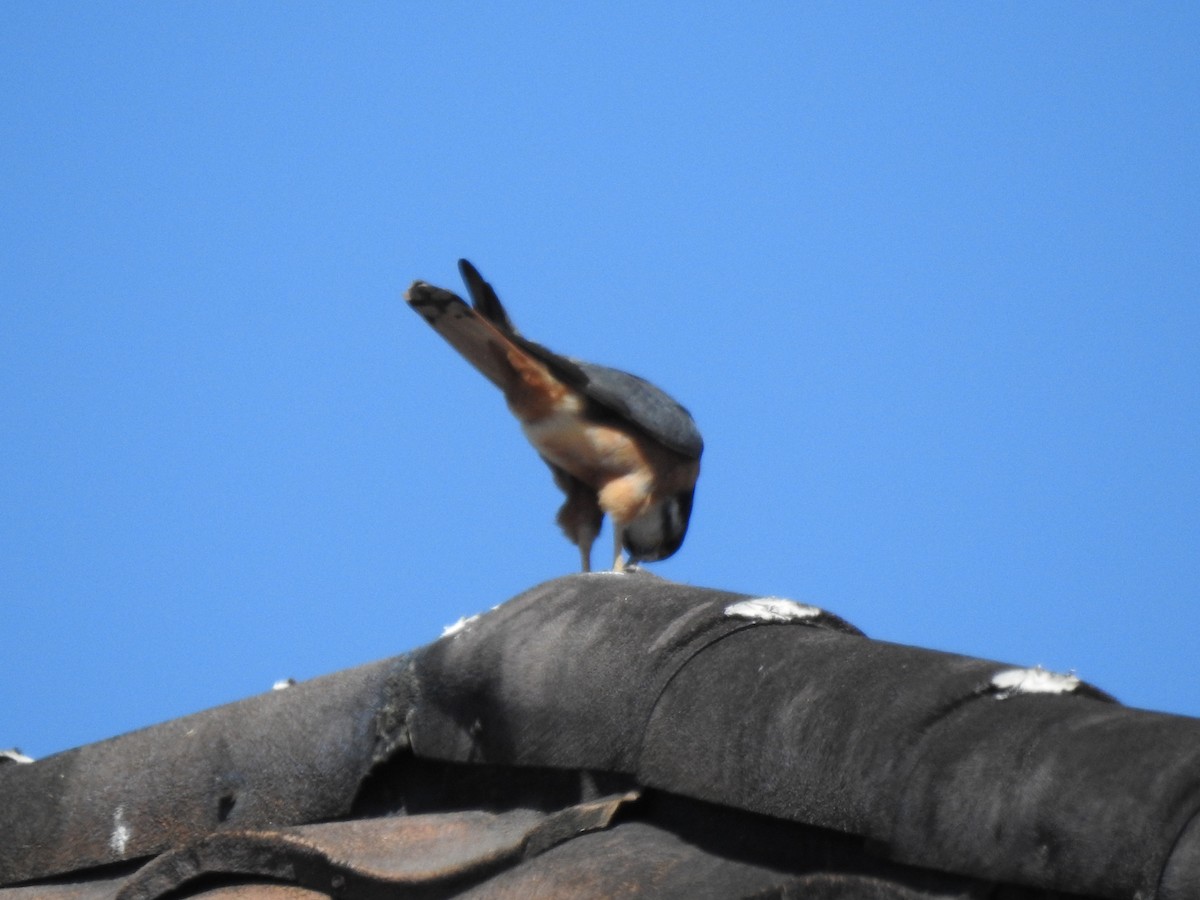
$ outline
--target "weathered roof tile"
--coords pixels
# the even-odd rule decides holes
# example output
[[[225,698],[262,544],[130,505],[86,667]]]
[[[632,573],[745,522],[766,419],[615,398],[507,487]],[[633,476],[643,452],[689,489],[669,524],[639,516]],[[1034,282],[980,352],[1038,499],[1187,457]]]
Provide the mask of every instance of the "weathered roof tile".
[[[229,898],[243,879],[271,879],[293,891],[369,897],[416,890],[423,896],[609,896],[634,884],[655,896],[977,897],[1002,884],[1007,897],[1097,896],[1180,900],[1200,895],[1200,721],[1124,708],[1087,684],[1002,664],[870,640],[834,616],[789,601],[694,588],[638,574],[568,577],[538,587],[409,654],[300,684],[28,764],[0,766],[0,898],[155,898],[184,884]],[[194,881],[221,873],[235,882]]]

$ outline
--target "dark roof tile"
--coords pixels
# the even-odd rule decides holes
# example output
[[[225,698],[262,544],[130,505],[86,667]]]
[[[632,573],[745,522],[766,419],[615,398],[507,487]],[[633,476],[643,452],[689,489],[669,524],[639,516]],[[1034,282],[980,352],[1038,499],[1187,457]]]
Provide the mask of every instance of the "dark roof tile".
[[[401,657],[312,680],[40,760],[33,764],[0,766],[0,883],[58,874],[83,868],[151,856],[213,831],[277,824],[296,824],[335,817],[348,811],[360,783],[387,745],[396,714],[401,724],[412,699],[405,693],[407,658]]]
[[[674,584],[644,574],[572,576],[542,585],[411,654],[290,687],[25,765],[0,765],[0,885],[65,876],[79,883],[0,890],[1,899],[28,898],[156,897],[201,870],[286,879],[294,886],[324,891],[338,878],[346,898],[404,884],[436,897],[468,888],[492,896],[553,896],[587,883],[608,894],[630,884],[653,885],[658,896],[689,896],[705,883],[728,895],[919,898],[988,896],[988,885],[1004,885],[1005,896],[1196,897],[1200,875],[1200,721],[1124,708],[1073,678],[868,639],[837,618],[801,604]]]

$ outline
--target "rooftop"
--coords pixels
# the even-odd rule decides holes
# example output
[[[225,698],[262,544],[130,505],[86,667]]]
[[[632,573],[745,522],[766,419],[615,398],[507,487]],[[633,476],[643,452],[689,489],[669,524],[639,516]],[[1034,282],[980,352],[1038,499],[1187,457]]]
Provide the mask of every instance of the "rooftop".
[[[576,575],[542,584],[410,652],[35,761],[0,756],[0,898],[315,897],[579,897],[1056,898],[1196,898],[1200,893],[1200,720],[1128,708],[1072,676],[872,640],[836,616],[800,603],[686,586],[643,573]]]

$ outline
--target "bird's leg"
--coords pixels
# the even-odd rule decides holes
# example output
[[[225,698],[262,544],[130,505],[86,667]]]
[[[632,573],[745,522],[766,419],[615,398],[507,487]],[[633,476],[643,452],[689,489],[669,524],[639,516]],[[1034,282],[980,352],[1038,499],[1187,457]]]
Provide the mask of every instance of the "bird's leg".
[[[614,556],[613,571],[622,573],[625,569],[625,562],[623,556],[623,546],[624,528],[613,520],[614,549],[613,552]]]
[[[595,526],[590,519],[576,523],[573,534],[570,535],[579,548],[581,564],[581,571],[586,573],[591,571],[591,550],[599,530],[599,523],[597,519]]]
[[[595,491],[556,466],[549,464],[556,483],[566,494],[566,499],[557,515],[558,523],[568,538],[579,548],[582,572],[589,572],[592,546],[600,530],[603,515],[597,503]]]

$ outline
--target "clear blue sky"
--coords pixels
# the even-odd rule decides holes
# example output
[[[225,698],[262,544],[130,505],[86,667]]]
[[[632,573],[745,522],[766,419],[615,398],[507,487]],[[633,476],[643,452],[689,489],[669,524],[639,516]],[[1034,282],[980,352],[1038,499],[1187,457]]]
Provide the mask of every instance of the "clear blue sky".
[[[552,524],[560,496],[493,389],[401,302],[415,277],[459,290],[455,260],[467,255],[498,288],[522,330],[556,350],[647,375],[692,409],[708,442],[690,534],[681,552],[653,570],[676,580],[821,604],[879,638],[1076,673],[1132,704],[1200,716],[1200,5],[1192,4],[493,4],[0,4],[0,602],[0,743],[40,756],[260,692],[280,677],[308,678],[395,654],[437,638],[442,626],[575,568],[576,553]]]

